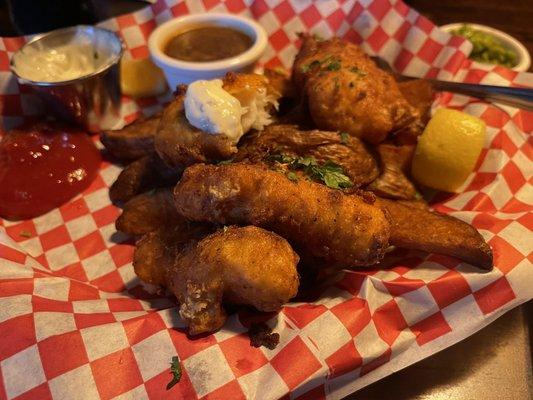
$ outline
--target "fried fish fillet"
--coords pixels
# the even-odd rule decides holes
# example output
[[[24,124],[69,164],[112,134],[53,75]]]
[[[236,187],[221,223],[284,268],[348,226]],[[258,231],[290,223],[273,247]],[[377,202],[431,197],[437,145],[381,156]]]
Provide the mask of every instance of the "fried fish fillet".
[[[363,266],[375,264],[381,259],[388,245],[390,226],[384,213],[377,207],[356,196],[348,196],[337,190],[303,179],[293,182],[282,174],[258,165],[234,164],[214,166],[198,164],[188,168],[174,190],[175,201],[178,211],[187,218],[197,221],[207,221],[224,224],[255,225],[276,232],[288,240],[301,256],[303,252],[331,264],[341,267]]]
[[[157,114],[153,116],[145,119],[139,119],[118,130],[107,130],[103,131],[100,137],[101,142],[112,157],[123,162],[127,162],[138,159],[144,156],[152,154],[155,150],[154,145],[154,138],[162,114]]]
[[[385,199],[376,199],[376,204],[389,214],[391,223],[390,243],[400,248],[413,249],[456,257],[480,268],[490,270],[493,266],[493,260],[491,248],[476,229],[470,225],[456,218],[435,212],[431,212],[422,208],[409,206],[401,203]]]
[[[382,143],[374,147],[379,156],[381,169],[381,175],[366,188],[379,196],[395,199],[408,200],[413,199],[417,193],[414,185],[407,177],[405,173],[410,168],[415,146],[409,145],[397,146],[391,143]]]
[[[356,45],[337,38],[324,41],[318,41],[310,35],[304,35],[302,46],[295,60],[293,70],[293,79],[301,94],[307,97],[311,115],[318,128],[329,130],[343,131],[374,144],[382,142],[389,133],[407,126],[420,117],[418,110],[410,104],[401,93],[393,76],[378,68],[370,58]]]
[[[296,266],[299,258],[284,238],[255,226],[246,227],[230,227],[220,230],[185,248],[179,253],[169,273],[171,287],[180,304],[179,313],[188,325],[190,334],[194,335],[219,329],[226,321],[226,314],[222,306],[223,301],[228,303],[250,305],[261,311],[270,312],[278,310],[297,293],[299,282]]]
[[[145,282],[172,290],[180,304],[179,312],[189,327],[190,334],[194,335],[219,329],[225,323],[226,315],[221,303],[250,305],[261,311],[275,311],[297,294],[299,282],[296,266],[299,259],[286,240],[275,234],[253,226],[243,227],[230,227],[214,232],[211,226],[203,224],[188,224],[184,220],[172,227],[164,227],[148,233],[138,242],[135,250],[133,263],[136,274]]]
[[[128,201],[124,206],[122,213],[115,222],[116,229],[130,235],[143,235],[149,232],[154,231],[161,227],[166,225],[173,226],[178,220],[183,218],[178,214],[174,204],[172,192],[171,188],[164,188],[139,194]]]
[[[236,161],[248,159],[254,163],[263,162],[269,155],[280,154],[294,156],[313,156],[321,165],[328,160],[341,166],[356,188],[368,184],[377,178],[379,171],[376,161],[362,142],[354,137],[344,137],[335,132],[315,130],[303,131],[292,125],[272,125],[267,127],[263,131],[253,132],[243,139],[235,159]]]
[[[168,168],[156,154],[151,155],[143,157],[131,163],[124,168],[110,188],[109,193],[111,201],[115,204],[119,204],[127,201],[136,195],[154,188],[170,186],[176,183],[181,175],[182,169],[178,167],[174,169]]]

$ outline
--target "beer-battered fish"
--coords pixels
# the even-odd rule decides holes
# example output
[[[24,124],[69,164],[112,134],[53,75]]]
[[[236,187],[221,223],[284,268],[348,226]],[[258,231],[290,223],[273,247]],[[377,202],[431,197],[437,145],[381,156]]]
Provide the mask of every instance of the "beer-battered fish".
[[[209,226],[200,224],[187,225],[180,223],[171,228],[161,228],[145,235],[138,243],[135,251],[133,264],[136,274],[145,282],[170,289],[176,296],[180,304],[179,313],[188,325],[190,335],[218,330],[225,323],[226,315],[221,303],[249,305],[261,311],[270,312],[278,310],[297,293],[299,280],[296,268],[299,258],[284,238],[275,234],[253,226],[243,227],[227,227],[214,233]]]
[[[269,312],[276,311],[297,294],[299,282],[296,266],[299,258],[284,238],[254,226],[245,227],[228,227],[208,236],[200,241],[187,247],[179,253],[169,273],[171,287],[180,304],[179,313],[188,325],[190,334],[194,335],[219,329],[225,323],[226,315],[221,303],[250,305],[260,311]]]
[[[479,232],[472,226],[456,218],[435,212],[431,212],[420,207],[414,207],[394,201],[383,199],[376,199],[376,204],[389,213],[391,221],[391,228],[390,243],[400,248],[413,249],[456,257],[473,265],[488,270],[493,267],[492,251]]]
[[[375,264],[381,259],[388,244],[390,226],[385,214],[377,207],[356,196],[347,196],[341,192],[301,178],[296,181],[292,181],[282,174],[258,165],[234,164],[215,166],[198,164],[188,168],[174,190],[175,200],[178,212],[192,220],[226,224],[255,225],[276,232],[288,240],[302,256],[310,255],[331,264],[341,267],[365,266]]]
[[[158,229],[163,226],[173,226],[177,219],[184,219],[177,212],[174,204],[172,192],[170,188],[164,188],[150,191],[138,195],[129,200],[124,206],[122,213],[118,218],[115,223],[117,230],[131,235],[141,235]]]
[[[312,35],[304,35],[302,46],[295,60],[293,70],[293,79],[301,94],[307,98],[310,112],[315,123],[320,129],[342,131],[374,144],[382,142],[389,133],[407,126],[420,117],[418,110],[407,101],[400,91],[392,75],[378,68],[372,60],[356,45],[337,38],[318,42]]]

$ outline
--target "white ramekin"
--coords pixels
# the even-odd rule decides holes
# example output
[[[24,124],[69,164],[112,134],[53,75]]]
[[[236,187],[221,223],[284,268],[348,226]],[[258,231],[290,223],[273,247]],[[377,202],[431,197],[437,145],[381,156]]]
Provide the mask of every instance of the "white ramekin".
[[[464,25],[469,25],[474,29],[491,35],[503,42],[505,46],[512,50],[517,54],[518,62],[516,66],[511,69],[518,71],[527,71],[531,64],[531,58],[529,52],[521,42],[506,33],[491,27],[483,25],[471,23],[453,23],[441,26],[439,28],[446,32],[451,32],[451,31],[459,28]]]
[[[267,45],[267,35],[264,29],[254,21],[237,15],[218,13],[205,13],[201,14],[193,14],[173,19],[157,27],[149,37],[148,46],[153,62],[163,70],[168,84],[171,89],[175,89],[178,84],[187,84],[198,79],[212,79],[222,76],[227,72],[246,70],[252,67],[262,55]],[[229,27],[239,30],[251,37],[253,41],[253,46],[243,53],[231,58],[210,62],[191,62],[178,60],[170,57],[164,53],[164,47],[170,38],[179,33],[195,27],[205,26],[210,25]]]

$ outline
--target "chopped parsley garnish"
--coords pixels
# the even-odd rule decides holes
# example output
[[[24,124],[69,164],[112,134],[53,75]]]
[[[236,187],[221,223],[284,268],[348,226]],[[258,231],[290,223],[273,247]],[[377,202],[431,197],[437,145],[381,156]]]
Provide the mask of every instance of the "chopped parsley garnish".
[[[336,60],[334,60],[330,62],[326,67],[329,71],[336,71],[340,70],[341,66],[341,65],[340,61]]]
[[[330,71],[337,71],[341,69],[341,64],[340,60],[332,56],[328,56],[321,60],[314,60],[311,62],[302,66],[301,66],[300,70],[304,73],[306,73],[314,69],[323,68]]]
[[[340,132],[339,134],[341,138],[341,143],[343,144],[347,144],[349,140],[350,137],[348,133],[346,132]]]
[[[301,67],[301,71],[304,73],[306,73],[315,68],[317,68],[320,66],[321,62],[318,60],[314,60],[308,64],[304,65]]]
[[[273,154],[266,157],[270,160],[283,164],[287,164],[290,170],[301,170],[309,178],[315,181],[324,183],[328,187],[336,189],[348,188],[353,186],[353,184],[348,176],[344,172],[343,168],[339,165],[329,160],[320,166],[314,157],[308,156],[303,157],[297,156],[291,156],[283,154]],[[297,179],[296,174],[291,171],[287,173],[287,178],[291,180]],[[295,174],[289,176],[290,173]]]
[[[182,374],[182,372],[179,357],[177,356],[173,356],[172,358],[170,370],[173,376],[172,380],[167,384],[166,389],[168,390],[172,388],[174,386],[180,381]]]
[[[296,173],[291,171],[286,174],[286,175],[288,179],[294,182],[296,182],[298,179],[298,177]]]
[[[367,75],[367,72],[366,72],[362,70],[357,67],[351,67],[349,70],[354,73],[359,75],[359,76],[363,77]]]
[[[223,160],[218,162],[217,165],[227,165],[232,163],[233,162],[233,158],[225,160]]]

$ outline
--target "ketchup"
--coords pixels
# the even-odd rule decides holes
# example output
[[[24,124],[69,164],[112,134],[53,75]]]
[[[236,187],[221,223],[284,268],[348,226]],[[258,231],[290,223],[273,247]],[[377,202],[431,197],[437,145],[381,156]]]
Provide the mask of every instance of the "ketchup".
[[[0,217],[13,220],[28,219],[41,215],[59,206],[87,188],[96,176],[101,160],[99,151],[86,133],[59,125],[39,124],[14,130],[5,135],[0,143]]]

